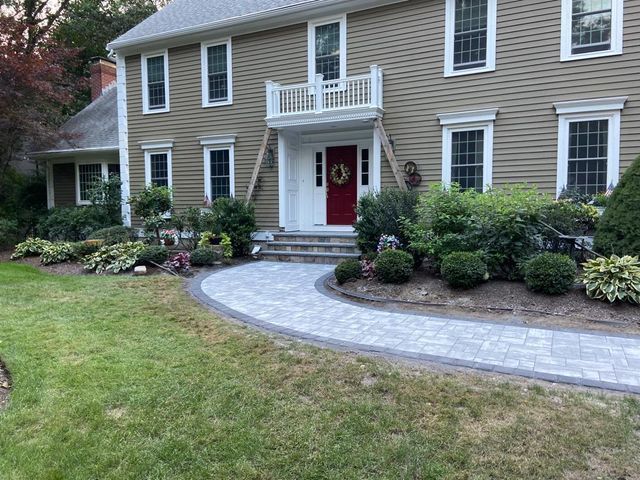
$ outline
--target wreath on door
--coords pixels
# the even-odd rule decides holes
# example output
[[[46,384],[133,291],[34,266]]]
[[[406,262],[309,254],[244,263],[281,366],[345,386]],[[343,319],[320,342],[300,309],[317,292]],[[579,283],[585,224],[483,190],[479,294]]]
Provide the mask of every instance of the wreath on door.
[[[336,163],[331,167],[330,177],[333,184],[337,186],[342,186],[348,183],[351,177],[351,171],[349,167],[343,163]]]

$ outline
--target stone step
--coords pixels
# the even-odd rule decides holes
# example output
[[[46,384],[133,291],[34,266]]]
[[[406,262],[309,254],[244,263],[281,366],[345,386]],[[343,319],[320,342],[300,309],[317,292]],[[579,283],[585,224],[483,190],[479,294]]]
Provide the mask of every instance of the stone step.
[[[278,242],[290,242],[313,243],[346,243],[351,244],[355,243],[356,234],[348,232],[281,232],[273,234],[273,241]]]
[[[293,242],[273,241],[266,244],[266,250],[287,251],[317,252],[334,253],[359,253],[355,243],[349,243],[313,242]]]
[[[358,259],[361,254],[353,253],[342,253],[320,252],[296,251],[263,250],[260,253],[265,260],[288,262],[303,263],[337,264],[346,259]]]

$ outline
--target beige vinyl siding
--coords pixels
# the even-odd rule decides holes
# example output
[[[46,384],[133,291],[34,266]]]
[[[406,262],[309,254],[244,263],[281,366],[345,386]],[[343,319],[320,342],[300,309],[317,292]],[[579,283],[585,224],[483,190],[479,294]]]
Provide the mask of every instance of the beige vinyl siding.
[[[535,183],[548,192],[554,192],[556,184],[558,121],[552,104],[559,101],[619,96],[630,96],[622,115],[621,150],[621,171],[640,153],[640,44],[637,40],[640,33],[640,1],[625,2],[624,55],[560,63],[561,1],[551,0],[534,3],[498,0],[497,47],[496,71],[444,79],[444,49],[445,1],[420,0],[349,14],[348,19],[348,74],[364,73],[372,63],[384,68],[384,126],[396,141],[396,154],[400,165],[407,161],[417,162],[424,184],[441,181],[442,131],[435,114],[496,107],[500,109],[495,123],[493,185],[523,182]],[[390,169],[386,169],[383,175],[384,185],[395,185]]]
[[[169,49],[170,113],[142,115],[140,56],[128,57],[126,61],[129,127],[130,167],[131,192],[133,196],[144,187],[144,156],[138,142],[150,140],[173,139],[175,143],[172,152],[174,197],[177,210],[191,206],[202,206],[204,198],[204,164],[203,149],[196,137],[219,134],[236,134],[235,153],[235,193],[239,198],[245,195],[266,127],[264,119],[266,115],[265,80],[287,83],[305,81],[307,74],[307,36],[306,24],[232,38],[233,78],[233,105],[203,108],[201,93],[201,57],[200,44]],[[278,228],[278,169],[265,167],[261,170],[259,186],[254,196],[258,221],[261,228]],[[270,143],[277,156],[277,134],[273,133]]]
[[[52,165],[53,175],[54,207],[76,206],[75,163],[59,163]]]
[[[545,191],[554,193],[556,182],[558,121],[552,104],[559,101],[619,96],[630,97],[622,113],[621,154],[621,171],[640,153],[640,80],[640,0],[625,1],[624,55],[560,63],[560,1],[525,2],[498,0],[496,71],[444,79],[444,0],[413,0],[408,2],[347,14],[347,63],[349,75],[364,73],[375,63],[384,69],[384,126],[396,143],[396,155],[401,166],[408,161],[415,161],[423,178],[421,189],[441,180],[442,130],[435,114],[498,107],[499,113],[495,123],[493,185],[524,182],[536,183]],[[140,55],[126,58],[131,182],[132,195],[144,185],[144,155],[137,142],[173,138],[173,178],[175,203],[178,208],[202,205],[204,192],[203,151],[196,137],[215,134],[235,134],[236,196],[244,196],[265,128],[265,80],[272,80],[284,84],[307,82],[307,25],[300,24],[233,38],[233,106],[201,108],[200,44],[169,49],[170,113],[142,116],[140,65]],[[264,229],[278,226],[278,166],[271,169],[263,167],[255,199],[259,226]],[[395,186],[395,180],[383,154],[382,171],[383,186]],[[275,151],[278,137],[274,133],[270,142]]]

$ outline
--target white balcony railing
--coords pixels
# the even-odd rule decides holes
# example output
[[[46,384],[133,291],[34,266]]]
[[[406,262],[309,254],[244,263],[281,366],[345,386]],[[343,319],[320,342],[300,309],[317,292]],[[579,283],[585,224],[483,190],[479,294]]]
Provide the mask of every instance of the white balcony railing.
[[[370,67],[370,74],[348,77],[344,79],[330,80],[323,80],[323,75],[317,75],[314,83],[307,83],[291,85],[282,85],[270,81],[266,82],[267,110],[267,120],[288,117],[301,116],[334,112],[365,109],[382,110],[383,106],[383,78],[382,69],[375,65]]]

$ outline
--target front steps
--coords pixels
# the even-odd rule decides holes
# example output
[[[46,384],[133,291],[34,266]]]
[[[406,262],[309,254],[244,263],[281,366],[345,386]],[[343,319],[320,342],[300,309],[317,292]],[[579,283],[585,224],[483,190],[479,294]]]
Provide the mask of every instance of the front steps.
[[[273,240],[266,241],[262,245],[261,257],[266,260],[288,262],[307,263],[337,264],[346,259],[358,259],[360,254],[355,242],[356,234],[339,232],[282,232],[273,234]]]

